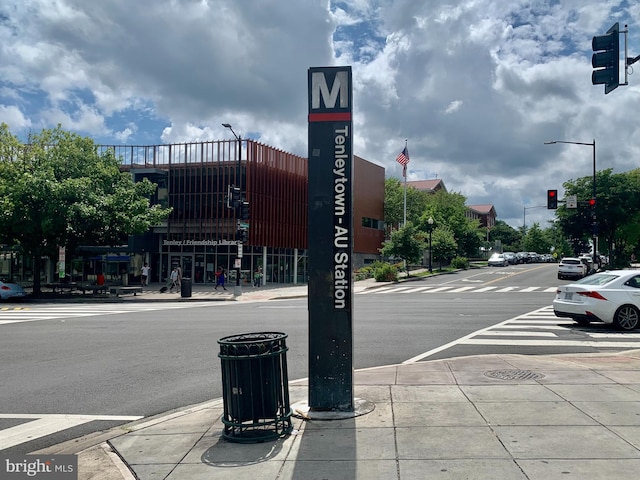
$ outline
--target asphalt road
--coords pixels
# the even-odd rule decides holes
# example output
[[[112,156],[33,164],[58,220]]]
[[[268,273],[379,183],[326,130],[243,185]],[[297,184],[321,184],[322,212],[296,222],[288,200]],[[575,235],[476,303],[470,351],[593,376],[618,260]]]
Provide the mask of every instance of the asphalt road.
[[[39,305],[31,311],[57,311],[58,317],[0,325],[0,452],[23,454],[92,432],[125,423],[136,417],[145,417],[222,396],[218,340],[228,335],[251,332],[274,331],[287,333],[289,380],[307,377],[308,319],[306,298],[258,303],[230,302],[209,302],[197,304],[147,304],[136,308],[119,305],[79,305]],[[535,354],[577,350],[575,346],[512,346],[458,342],[479,332],[551,304],[554,294],[547,290],[557,285],[556,266],[552,264],[534,264],[466,271],[424,279],[354,296],[354,368],[361,368],[452,356],[509,351]],[[62,414],[69,416],[86,415],[67,429],[63,421],[54,433],[27,441],[23,438],[11,441],[9,437],[23,435],[24,426],[33,421],[28,415],[39,417],[50,423]],[[584,352],[595,348],[585,343]]]

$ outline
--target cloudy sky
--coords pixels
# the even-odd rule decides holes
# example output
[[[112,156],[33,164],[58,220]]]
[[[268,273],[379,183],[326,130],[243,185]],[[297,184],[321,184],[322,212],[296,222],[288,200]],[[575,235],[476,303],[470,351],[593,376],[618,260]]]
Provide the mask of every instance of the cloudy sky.
[[[611,168],[620,173],[640,166],[640,75],[629,75],[629,84],[604,96],[604,87],[591,85],[591,37],[605,33],[614,22],[629,26],[629,57],[640,54],[640,2],[628,0],[126,0],[0,0],[0,120],[19,136],[56,125],[94,138],[98,143],[139,145],[234,138],[220,123],[231,123],[238,134],[307,157],[307,70],[311,67],[351,65],[354,79],[354,153],[386,168],[387,177],[402,177],[401,166],[394,161],[407,139],[410,156],[408,180],[442,178],[448,190],[466,195],[468,204],[494,204],[499,218],[517,228],[538,221],[543,227],[552,216],[544,207],[547,188],[561,189],[564,181],[592,174],[592,147],[576,145],[544,145],[544,141],[559,140],[589,143],[596,139],[598,169]]]

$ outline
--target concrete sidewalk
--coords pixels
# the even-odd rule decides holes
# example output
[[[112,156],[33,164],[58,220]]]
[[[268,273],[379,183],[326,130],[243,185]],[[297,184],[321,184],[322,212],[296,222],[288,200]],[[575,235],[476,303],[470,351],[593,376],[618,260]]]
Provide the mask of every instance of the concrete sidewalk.
[[[294,419],[294,433],[275,441],[256,444],[235,444],[221,438],[223,405],[219,399],[156,418],[127,425],[111,440],[79,454],[80,479],[198,480],[202,479],[269,480],[476,479],[499,480],[612,479],[637,479],[640,468],[640,349],[620,354],[532,356],[512,355],[487,355],[382,367],[355,372],[355,397],[375,403],[373,412],[355,418],[331,421]],[[289,389],[292,404],[307,400],[307,381],[292,382]],[[120,457],[134,474],[128,473]]]

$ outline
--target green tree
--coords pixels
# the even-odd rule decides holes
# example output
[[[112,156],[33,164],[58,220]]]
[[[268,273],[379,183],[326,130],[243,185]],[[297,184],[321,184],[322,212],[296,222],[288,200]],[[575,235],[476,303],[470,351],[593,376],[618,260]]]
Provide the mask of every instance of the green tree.
[[[108,245],[122,243],[129,234],[141,234],[166,219],[171,210],[150,204],[150,198],[157,186],[146,180],[135,183],[130,173],[120,172],[120,163],[109,150],[99,154],[93,141],[63,130],[60,126],[30,135],[27,143],[23,144],[11,132],[5,123],[0,128],[0,242],[19,245],[25,254],[34,257],[34,293],[41,292],[40,275],[43,257],[57,258],[57,248],[64,245],[71,256],[80,244]]]
[[[420,234],[412,223],[408,222],[407,224],[399,229],[392,232],[390,239],[384,242],[383,246],[380,250],[383,255],[387,257],[393,257],[398,258],[404,261],[408,272],[409,264],[415,264],[419,262],[423,251],[425,247],[423,236]]]
[[[404,202],[405,188],[403,183],[398,178],[389,178],[385,180],[385,195],[384,210],[385,222],[388,227],[392,229],[396,229],[400,227],[404,220]],[[411,187],[407,187],[406,192],[407,218],[407,222],[416,223],[424,211],[426,207],[429,194]]]
[[[536,222],[528,229],[524,239],[524,249],[529,252],[544,253],[550,253],[551,243],[544,231],[540,227],[540,225]]]
[[[509,251],[516,252],[521,250],[522,234],[521,232],[515,229],[502,220],[497,220],[495,224],[490,231],[490,239],[493,241],[500,241],[504,251]]]
[[[576,254],[585,249],[593,235],[593,214],[596,218],[598,241],[598,250],[612,255],[614,263],[625,263],[627,258],[637,247],[640,240],[640,169],[613,175],[611,168],[596,173],[596,204],[593,210],[587,205],[587,200],[593,197],[593,177],[584,177],[564,183],[565,195],[577,195],[579,205],[577,209],[569,209],[564,205],[560,205],[556,213],[561,229],[574,246]]]
[[[434,218],[434,225],[439,226],[447,226],[452,234],[456,245],[456,253],[463,256],[473,256],[477,253],[481,243],[481,234],[478,221],[467,218],[466,197],[458,193],[451,193],[440,190],[428,197],[428,203],[419,220],[418,227],[422,232],[429,232],[428,217]]]
[[[435,228],[432,233],[432,251],[433,259],[439,262],[441,269],[444,262],[447,263],[455,256],[458,247],[453,233],[448,225],[442,225]]]

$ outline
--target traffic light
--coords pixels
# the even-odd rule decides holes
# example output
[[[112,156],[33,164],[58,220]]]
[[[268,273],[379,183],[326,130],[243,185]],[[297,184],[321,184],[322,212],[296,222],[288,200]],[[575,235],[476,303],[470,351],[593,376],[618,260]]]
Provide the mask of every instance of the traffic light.
[[[227,200],[227,208],[232,209],[236,209],[241,201],[241,191],[239,187],[228,185],[226,202]]]
[[[595,53],[592,56],[592,65],[594,69],[592,73],[592,85],[605,84],[605,94],[607,94],[619,86],[619,58],[620,54],[619,47],[619,23],[617,22],[608,30],[606,35],[598,36],[594,36],[592,40],[592,49]]]
[[[240,212],[238,217],[242,220],[247,221],[245,220],[249,220],[250,216],[249,202],[242,202],[240,206]]]
[[[547,208],[550,209],[558,209],[557,190],[548,190],[547,193]]]
[[[592,209],[595,208],[596,203],[596,199],[594,198],[592,198],[588,200],[589,207]]]
[[[248,238],[248,230],[246,229],[238,229],[236,232],[236,240],[243,242],[247,242]]]

